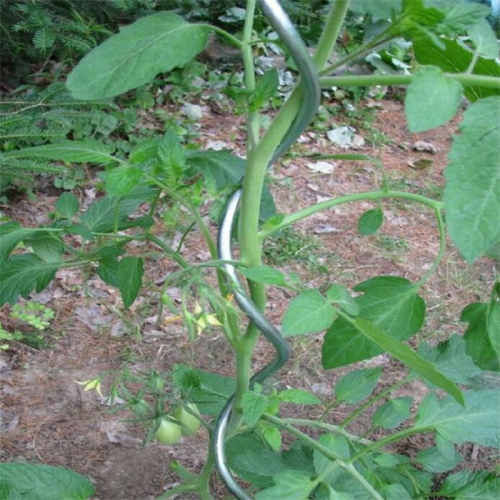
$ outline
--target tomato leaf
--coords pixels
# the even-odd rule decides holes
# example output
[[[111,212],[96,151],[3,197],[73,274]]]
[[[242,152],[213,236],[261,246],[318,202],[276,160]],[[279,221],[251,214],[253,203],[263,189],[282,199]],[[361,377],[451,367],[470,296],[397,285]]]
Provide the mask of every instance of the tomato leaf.
[[[414,426],[414,430],[431,428],[446,439],[457,444],[468,442],[491,447],[500,448],[500,426],[498,426],[498,416],[500,412],[500,392],[496,390],[482,390],[478,391],[467,391],[463,393],[464,404],[458,404],[450,395],[439,400],[434,392],[429,394],[420,405]]]
[[[500,328],[494,318],[500,316],[500,304],[495,301],[490,304],[486,303],[474,303],[467,306],[462,312],[461,317],[461,321],[467,321],[469,325],[463,337],[466,345],[467,354],[472,357],[475,364],[484,370],[500,371]]]
[[[366,236],[371,235],[376,233],[383,223],[383,212],[381,208],[377,208],[375,209],[369,210],[362,214],[358,221],[358,232],[362,235]]]
[[[252,391],[248,391],[243,394],[242,399],[242,409],[245,420],[250,427],[253,427],[257,422],[265,411],[269,403],[268,397],[262,394],[258,394]]]
[[[336,315],[335,310],[321,294],[318,290],[307,290],[302,293],[291,301],[287,310],[284,315],[282,326],[283,336],[296,336],[320,331],[329,327],[333,321]]]
[[[356,328],[381,348],[416,372],[425,379],[452,395],[459,403],[463,403],[463,397],[461,392],[453,382],[437,370],[435,366],[422,358],[409,347],[383,332],[382,330],[363,318],[358,318],[352,322]]]
[[[357,292],[364,292],[363,296],[356,297],[355,301],[360,309],[359,316],[369,321],[392,337],[401,340],[406,340],[416,333],[422,326],[425,316],[425,304],[414,284],[404,278],[387,276],[380,276],[356,285],[353,290]],[[327,369],[342,366],[375,356],[383,352],[380,348],[368,339],[349,322],[343,318],[338,318],[325,335],[322,352],[323,366]]]
[[[429,66],[417,74],[415,78],[411,83],[407,91],[405,101],[405,111],[410,131],[414,133],[432,129],[444,124],[454,117],[458,110],[462,98],[463,88],[461,84],[455,80],[445,76],[440,68],[433,66]]]
[[[68,469],[61,467],[55,467],[42,464],[18,463],[1,463],[0,468],[0,484],[3,492],[7,491],[7,499],[52,500],[85,500],[94,495],[94,487],[88,479]]]
[[[449,163],[445,171],[446,183],[444,193],[447,227],[453,241],[467,262],[471,263],[484,254],[500,237],[500,155],[498,155],[498,144],[500,144],[500,122],[498,118],[500,111],[500,97],[491,97],[473,103],[465,113],[461,127],[461,134],[455,138],[449,156]]]
[[[335,387],[335,394],[338,400],[351,405],[358,403],[371,395],[377,385],[377,384],[382,372],[382,368],[374,368],[372,369],[365,369],[353,371],[345,375],[340,379]]]

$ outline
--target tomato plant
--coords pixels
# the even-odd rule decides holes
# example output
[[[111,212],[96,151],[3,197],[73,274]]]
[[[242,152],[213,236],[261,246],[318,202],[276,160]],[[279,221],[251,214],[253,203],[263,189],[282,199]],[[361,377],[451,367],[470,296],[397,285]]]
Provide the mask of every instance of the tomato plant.
[[[206,462],[198,476],[174,465],[184,483],[164,493],[161,500],[183,492],[197,492],[201,499],[211,499],[210,480],[215,465],[230,491],[240,499],[427,498],[470,498],[475,491],[480,498],[493,499],[500,482],[494,473],[463,470],[436,484],[432,475],[453,470],[463,458],[455,447],[466,442],[487,447],[500,448],[499,389],[472,382],[500,369],[500,283],[497,279],[487,301],[468,305],[460,318],[469,324],[463,337],[453,336],[434,347],[424,342],[414,349],[407,343],[423,326],[427,312],[422,290],[445,256],[447,234],[468,264],[495,250],[500,238],[500,164],[499,157],[500,71],[497,38],[485,19],[490,11],[481,4],[440,0],[332,1],[312,59],[277,0],[261,0],[260,7],[297,67],[301,80],[264,132],[262,111],[280,83],[274,70],[257,77],[253,49],[260,41],[253,29],[258,6],[256,0],[247,0],[244,30],[239,38],[217,27],[190,23],[168,11],[138,19],[89,53],[69,75],[67,85],[75,99],[89,100],[111,98],[151,81],[158,74],[188,64],[205,46],[212,32],[241,50],[245,69],[244,90],[235,94],[247,117],[247,152],[245,160],[228,151],[201,151],[185,147],[172,128],[164,136],[143,140],[125,156],[94,140],[70,141],[6,152],[2,155],[104,165],[106,195],[83,211],[74,195],[65,194],[57,201],[53,225],[29,229],[14,223],[0,225],[1,304],[44,289],[60,268],[92,265],[101,279],[120,290],[125,309],[131,306],[140,292],[144,270],[143,256],[127,255],[127,245],[133,241],[150,242],[180,267],[167,277],[160,292],[161,305],[184,318],[192,340],[208,328],[221,328],[235,353],[236,379],[176,365],[165,386],[154,375],[116,374],[111,387],[111,398],[121,397],[146,429],[146,438],[172,444],[202,425],[212,439]],[[284,153],[312,119],[319,103],[320,89],[367,87],[376,85],[406,86],[405,111],[411,133],[434,129],[455,117],[465,96],[470,101],[449,153],[443,200],[393,189],[380,159],[359,155],[324,156],[312,151],[319,158],[338,158],[371,163],[375,167],[377,189],[336,197],[287,214],[277,214],[265,179],[268,167]],[[375,205],[358,220],[360,234],[374,234],[384,221],[384,209],[397,199],[434,213],[439,247],[435,260],[416,283],[400,276],[375,276],[349,289],[339,279],[318,290],[262,263],[262,242],[299,221],[332,207],[364,201]],[[352,408],[350,415],[338,422],[327,405],[314,395],[298,389],[279,390],[266,387],[265,380],[286,362],[289,352],[284,338],[323,332],[322,365],[327,370],[354,364],[385,352],[406,366],[406,377],[373,395],[382,374],[382,368],[355,369],[340,379],[335,388],[336,401]],[[181,243],[173,248],[151,230],[158,203],[165,198],[185,209],[203,236],[211,259],[195,266],[184,259]],[[413,71],[359,75],[337,72],[363,57],[402,38],[413,45]],[[381,22],[365,38],[365,42],[344,56],[334,52],[348,9]],[[281,332],[264,315],[269,284],[296,292],[283,316]],[[420,433],[432,433],[435,444],[414,457],[395,453],[388,445]],[[257,339],[262,332],[279,352],[275,360],[252,378],[252,357]],[[215,207],[229,198],[216,243],[200,207],[209,198]],[[420,377],[430,391],[412,415],[413,398],[393,396],[397,389]],[[285,404],[323,406],[321,419],[284,418],[280,408]],[[363,413],[374,409],[371,429],[359,437],[346,428]],[[183,286],[181,310],[167,295],[172,282]],[[238,259],[231,255],[233,225],[239,212]],[[213,267],[220,288],[216,292],[202,271]],[[77,235],[80,246],[68,254],[65,241]],[[20,242],[28,243],[34,252],[11,254]],[[143,204],[149,204],[149,214],[134,219],[131,215]],[[294,444],[283,446],[282,433],[296,437]],[[251,484],[246,493],[234,476]],[[194,308],[188,306],[190,293],[198,297]],[[147,410],[136,403],[144,398],[151,404]],[[372,432],[384,429],[380,440]]]

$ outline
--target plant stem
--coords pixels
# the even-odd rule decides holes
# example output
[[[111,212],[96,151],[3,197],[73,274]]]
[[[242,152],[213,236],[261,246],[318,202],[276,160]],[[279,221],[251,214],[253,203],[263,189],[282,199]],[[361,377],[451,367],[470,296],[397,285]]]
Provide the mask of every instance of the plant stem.
[[[165,500],[179,493],[188,492],[192,492],[196,491],[196,489],[195,485],[191,484],[181,484],[167,491],[155,499],[156,500]]]
[[[331,432],[337,434],[344,436],[347,440],[358,442],[365,445],[369,445],[373,443],[367,439],[361,438],[346,431],[340,426],[325,423],[315,420],[302,419],[288,418],[280,418],[281,422],[287,423],[291,425],[303,426],[307,426],[326,430]]]
[[[197,490],[201,500],[213,500],[213,497],[210,493],[209,483],[211,474],[215,464],[212,448],[210,446],[208,456],[202,469],[198,477],[197,485]]]
[[[385,389],[375,396],[369,399],[362,405],[356,410],[352,413],[341,423],[340,428],[342,430],[353,421],[364,411],[371,406],[380,400],[384,398],[393,391],[402,386],[413,380],[413,376],[406,376],[405,378]]]
[[[327,19],[325,28],[322,33],[314,59],[319,69],[323,68],[327,63],[332,53],[338,38],[339,33],[346,15],[349,6],[350,0],[333,0]]]
[[[265,414],[261,417],[267,421],[288,432],[303,441],[307,443],[310,447],[319,452],[327,458],[343,468],[355,478],[371,496],[377,500],[384,500],[355,468],[352,463],[348,463],[333,451],[327,448],[286,422],[279,418],[269,414]],[[323,480],[324,474],[322,474],[315,482],[319,479]]]
[[[372,486],[357,470],[352,464],[345,465],[343,468],[353,476],[363,487],[371,496],[377,500],[384,500],[383,498]]]
[[[430,207],[436,210],[440,210],[444,207],[443,203],[417,194],[395,191],[370,191],[348,195],[321,202],[286,216],[280,224],[260,231],[259,236],[262,240],[275,233],[280,231],[286,227],[323,210],[339,205],[350,202],[368,200],[375,200],[395,198],[405,199],[419,203]]]
[[[209,24],[197,24],[197,26],[204,27],[205,27],[224,38],[231,44],[238,48],[242,49],[242,42],[238,39],[223,29]]]
[[[246,9],[246,14],[243,35],[243,41],[241,45],[245,74],[245,86],[248,91],[253,92],[256,86],[255,71],[252,47],[252,36],[256,5],[256,0],[247,0]],[[247,111],[247,129],[248,133],[247,152],[247,157],[250,152],[258,143],[260,136],[260,121],[258,112]]]
[[[365,454],[392,443],[415,434],[420,433],[431,431],[434,429],[430,428],[424,428],[410,427],[410,428],[402,430],[394,434],[388,436],[372,443],[371,445],[364,448],[357,453],[348,460],[348,463],[352,463],[359,458]]]
[[[342,464],[347,463],[341,457],[331,450],[322,445],[306,434],[292,426],[292,425],[273,415],[265,413],[261,418],[288,432],[290,434],[307,443],[310,447],[316,450],[332,461],[337,459]]]
[[[164,253],[172,258],[178,264],[184,269],[188,269],[192,266],[179,254],[172,249],[165,243],[161,239],[149,232],[144,234],[144,239],[152,242],[162,249]]]
[[[409,85],[415,79],[415,75],[354,75],[352,76],[324,77],[320,79],[320,85],[325,88],[336,87],[363,86],[386,85]],[[475,75],[463,73],[445,73],[445,76],[459,82],[465,86],[478,86],[486,88],[500,89],[500,78],[496,77],[480,75]]]

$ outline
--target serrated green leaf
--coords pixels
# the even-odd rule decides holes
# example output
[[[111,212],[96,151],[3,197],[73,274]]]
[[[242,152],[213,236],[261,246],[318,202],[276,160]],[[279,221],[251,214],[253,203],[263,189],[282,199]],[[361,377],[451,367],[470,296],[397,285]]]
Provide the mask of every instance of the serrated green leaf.
[[[311,476],[307,472],[301,471],[295,471],[285,470],[287,471],[279,472],[274,478],[275,486],[259,492],[256,496],[256,500],[274,500],[278,499],[297,500],[307,500],[315,485],[311,480]]]
[[[372,419],[373,425],[379,427],[390,430],[397,427],[411,416],[411,409],[413,401],[411,397],[399,397],[390,400],[378,407],[374,413]]]
[[[499,43],[496,35],[488,21],[483,19],[468,28],[467,32],[473,43],[474,43],[475,49],[481,56],[488,58],[495,59],[499,57]]]
[[[351,10],[359,14],[368,14],[380,19],[390,19],[392,14],[395,13],[400,12],[402,7],[402,0],[352,0],[349,6]]]
[[[419,464],[426,470],[433,473],[442,473],[454,469],[463,459],[462,455],[455,451],[454,456],[449,458],[441,454],[437,447],[431,447],[418,453],[415,461]]]
[[[15,304],[20,296],[26,298],[34,291],[38,292],[42,291],[54,277],[55,273],[61,264],[59,263],[46,263],[33,254],[15,255],[9,260],[2,263],[2,271],[0,274],[0,306],[8,303]]]
[[[259,266],[244,268],[240,268],[240,273],[249,279],[258,283],[262,283],[264,284],[282,286],[286,285],[286,278],[284,274],[277,269],[267,266],[263,265]]]
[[[407,91],[405,101],[405,112],[408,123],[409,129],[412,133],[420,132],[438,127],[446,123],[456,115],[462,99],[463,88],[460,83],[453,79],[445,76],[443,72],[438,68],[434,66],[429,66],[417,74],[415,78],[411,83]]]
[[[459,500],[497,500],[500,489],[500,478],[494,475],[483,471],[473,472],[466,470],[447,477],[437,495],[453,498]]]
[[[174,385],[182,391],[183,397],[197,405],[201,414],[214,417],[218,415],[229,398],[235,391],[235,382],[234,378],[221,376],[217,374],[191,368],[185,365],[177,364],[174,366],[172,378]]]
[[[349,459],[351,454],[349,444],[344,436],[337,435],[330,433],[325,433],[320,436],[317,441],[320,444],[333,453],[337,458],[345,461]],[[318,475],[323,473],[331,463],[331,460],[315,449],[313,453],[315,470]]]
[[[173,130],[169,130],[164,136],[159,144],[157,153],[159,162],[158,167],[159,171],[166,176],[169,181],[174,182],[178,180],[182,175],[186,165],[186,155],[182,146]]]
[[[445,38],[438,38],[441,46],[437,46],[429,37],[423,37],[413,41],[416,60],[423,65],[431,65],[440,67],[444,72],[455,73],[461,73],[467,71],[473,59],[473,52],[464,45],[457,41]],[[500,77],[500,66],[494,61],[479,57],[474,66],[473,74]],[[472,101],[490,96],[497,95],[500,93],[499,89],[488,88],[476,86],[466,86],[464,90],[465,96]]]
[[[365,293],[354,300],[360,308],[359,317],[365,318],[394,338],[401,340],[406,340],[416,333],[422,326],[425,316],[425,303],[418,294],[418,290],[413,283],[403,278],[387,276],[380,276],[369,280],[355,286],[352,290]],[[346,365],[381,354],[383,351],[362,334],[349,322],[342,318],[338,318],[325,335],[322,353],[323,367],[328,369]]]
[[[407,490],[402,485],[398,484],[392,484],[383,486],[384,496],[385,500],[413,500]]]
[[[475,365],[470,355],[466,354],[466,344],[463,338],[457,335],[453,335],[450,339],[433,348],[424,343],[420,344],[418,348],[419,354],[425,359],[432,362],[443,374],[455,382],[461,384],[467,385],[469,380],[473,377],[482,373],[481,369]]]
[[[119,284],[118,279],[119,261],[113,257],[108,257],[102,259],[99,263],[99,265],[96,270],[99,277],[106,283],[110,285],[118,288]]]
[[[455,457],[456,451],[453,443],[438,433],[435,437],[435,441],[436,447],[443,456],[451,460]]]
[[[111,37],[84,57],[68,77],[67,85],[74,98],[86,100],[113,97],[151,81],[156,75],[187,63],[203,50],[207,42],[208,30],[206,26],[187,23],[183,18],[171,12],[161,12],[140,19],[132,24],[121,29],[119,33]]]
[[[356,316],[360,313],[360,308],[345,286],[337,284],[333,284],[327,291],[326,295],[328,301],[335,304],[339,306],[348,314],[352,316]]]
[[[465,113],[461,128],[461,134],[455,138],[449,156],[449,163],[445,171],[446,183],[444,193],[447,226],[452,240],[466,260],[471,263],[484,254],[500,238],[500,155],[498,155],[498,145],[500,141],[500,122],[498,118],[500,111],[500,97],[491,97],[473,103]]]
[[[273,482],[273,476],[280,471],[285,471],[288,467],[279,453],[273,452],[267,449],[261,438],[249,437],[252,435],[242,437],[238,436],[227,441],[226,448],[226,454],[229,466],[243,479],[260,488],[266,488],[272,486]]]
[[[124,307],[127,308],[131,306],[137,297],[142,285],[142,278],[144,271],[143,259],[136,257],[126,257],[120,260],[118,268],[118,287],[120,291]]]
[[[358,221],[358,232],[365,236],[371,235],[376,233],[381,226],[383,222],[383,212],[381,208],[377,208],[375,209],[369,210],[362,214]]]
[[[123,227],[128,215],[134,212],[142,201],[141,199],[127,199],[125,198],[119,199],[115,197],[105,197],[92,203],[84,214],[80,218],[81,223],[87,227],[91,232],[106,232],[113,231],[115,223],[116,211],[116,204],[119,203],[118,213],[119,229]]]
[[[271,424],[264,423],[260,425],[260,432],[262,436],[274,451],[278,451],[281,449],[282,439],[281,433],[279,429]]]
[[[338,400],[352,405],[356,404],[371,395],[375,388],[382,373],[382,368],[375,368],[371,369],[365,369],[353,371],[343,376],[337,383],[335,387],[335,394]]]
[[[82,224],[72,224],[63,228],[64,232],[68,234],[75,234],[80,236],[86,240],[91,241],[94,239],[92,232],[90,231],[88,227],[87,227]]]
[[[94,495],[94,487],[88,479],[68,469],[61,467],[55,467],[42,464],[16,463],[1,463],[0,468],[0,485],[8,487],[6,500],[85,500]]]
[[[56,202],[55,207],[61,216],[70,219],[78,212],[79,208],[79,202],[77,198],[73,194],[69,193],[63,193]]]
[[[269,403],[268,397],[262,394],[258,394],[252,391],[248,391],[243,394],[241,403],[243,415],[248,426],[253,427],[257,422],[265,411]]]
[[[250,104],[250,111],[252,112],[256,111],[266,104],[267,101],[273,97],[277,90],[279,85],[279,77],[277,69],[272,69],[265,73],[257,82]]]
[[[113,196],[119,196],[129,194],[137,185],[142,177],[143,173],[138,167],[124,166],[120,166],[106,173],[105,182],[105,188],[108,195]]]
[[[444,28],[451,34],[463,32],[466,29],[485,19],[490,13],[490,9],[488,6],[470,2],[450,2],[444,10],[445,14],[445,18],[443,21]]]
[[[0,225],[0,262],[6,261],[16,246],[24,240],[29,238],[45,230],[42,228],[25,228],[21,226],[16,222],[10,222],[5,224]]]
[[[213,151],[204,151],[188,152],[187,162],[209,182],[213,182],[220,189],[229,186],[234,186],[238,185],[245,173],[246,164],[245,160],[234,155],[229,151]]]
[[[467,321],[469,325],[463,337],[466,344],[466,348],[467,354],[471,356],[475,364],[484,370],[500,371],[500,329],[494,327],[489,320],[490,313],[496,314],[500,314],[500,305],[495,301],[490,304],[486,303],[474,303],[467,306],[462,312],[460,319],[462,321]]]
[[[335,310],[317,290],[308,290],[303,292],[291,301],[283,317],[282,330],[284,336],[294,336],[317,332],[325,329],[329,327],[335,318]]]
[[[26,244],[30,246],[35,254],[44,261],[49,263],[54,262],[61,262],[61,257],[65,250],[64,242],[58,236],[53,233],[45,232],[34,233],[32,237],[26,240]]]
[[[500,392],[495,390],[484,390],[475,392],[469,391],[463,393],[464,405],[458,404],[450,395],[439,400],[434,392],[429,394],[420,405],[414,427],[416,429],[431,428],[448,440],[458,444],[468,442],[486,446],[500,448],[500,426],[498,426],[498,416],[500,412]]]
[[[321,400],[320,400],[313,394],[307,391],[298,389],[287,389],[279,392],[279,398],[282,402],[286,402],[298,404],[312,405],[321,404]]]
[[[87,139],[82,141],[72,141],[68,140],[57,143],[38,146],[16,150],[4,153],[7,157],[16,158],[24,157],[39,158],[44,158],[54,160],[58,160],[73,163],[91,163],[108,164],[117,160],[112,156],[114,148],[95,140]]]
[[[463,397],[461,392],[453,382],[437,370],[435,366],[422,358],[409,347],[388,335],[368,321],[362,318],[358,318],[353,321],[355,327],[381,348],[392,356],[400,361],[424,378],[447,392],[455,398],[459,403],[463,403]]]

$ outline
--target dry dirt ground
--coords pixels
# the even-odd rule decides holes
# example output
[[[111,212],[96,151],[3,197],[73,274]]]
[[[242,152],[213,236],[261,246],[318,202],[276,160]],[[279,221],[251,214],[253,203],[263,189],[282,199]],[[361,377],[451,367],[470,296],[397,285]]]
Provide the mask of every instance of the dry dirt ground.
[[[153,444],[143,447],[141,427],[122,423],[130,415],[112,414],[95,392],[85,392],[75,383],[127,365],[133,370],[152,368],[168,372],[178,361],[223,374],[233,375],[232,353],[221,333],[215,330],[190,343],[182,323],[171,323],[159,329],[155,325],[158,306],[158,279],[177,268],[171,260],[160,256],[148,261],[144,292],[130,311],[123,311],[118,293],[93,276],[84,282],[80,271],[64,270],[47,290],[32,298],[57,311],[50,330],[49,348],[38,351],[15,342],[0,357],[1,434],[0,461],[25,460],[69,467],[92,478],[96,486],[96,498],[103,500],[150,500],[179,482],[168,466],[174,459],[195,470],[202,465],[208,438],[203,432],[171,447]],[[307,219],[268,252],[284,271],[297,270],[302,277],[317,285],[336,280],[349,286],[376,275],[389,274],[416,280],[428,269],[438,249],[437,228],[431,212],[400,202],[385,203],[385,221],[380,233],[365,238],[357,233],[356,221],[363,212],[373,206],[368,203],[347,204]],[[447,152],[459,120],[431,132],[411,136],[407,131],[401,103],[389,99],[379,101],[370,134],[376,131],[377,140],[367,141],[363,147],[349,152],[373,155],[381,159],[395,188],[436,197],[440,195]],[[465,325],[459,322],[460,312],[466,304],[486,298],[493,277],[495,262],[485,258],[469,269],[449,242],[447,255],[423,291],[428,307],[428,319],[418,338],[443,339],[454,333],[463,333]],[[335,160],[333,174],[313,173],[306,165],[312,161],[296,155],[275,167],[271,186],[280,212],[285,213],[330,197],[372,189],[375,175],[371,164]],[[293,340],[293,359],[275,382],[309,390],[330,401],[334,383],[346,370],[324,372],[321,368],[321,335]],[[243,153],[242,119],[206,113],[201,125],[202,141],[234,139],[235,150]],[[52,210],[57,197],[39,194],[36,203],[23,198],[2,210],[14,219],[31,226],[46,221],[46,214]],[[323,131],[315,131],[294,149],[298,152],[344,153],[329,143]],[[384,366],[381,389],[404,376],[401,366],[384,355],[360,364],[364,366]],[[291,295],[288,291],[271,290],[268,312],[277,324]],[[186,242],[185,258],[194,264],[209,258],[196,232]],[[467,466],[477,469],[491,464],[491,458],[466,445],[462,449]],[[255,351],[255,368],[263,366],[273,356],[272,349],[262,340]],[[412,438],[397,450],[411,454],[431,442],[425,436]],[[423,385],[415,383],[399,391],[420,400],[426,391]],[[341,405],[332,412],[327,421],[338,422],[350,411]],[[433,153],[414,150],[416,141],[430,142],[437,150]],[[362,419],[349,428],[353,433],[369,429],[369,419]],[[5,328],[11,326],[6,306],[0,313]],[[294,415],[316,417],[321,410],[307,413],[305,406]],[[225,490],[214,479],[214,491],[222,499]],[[346,120],[332,118],[326,125],[330,129]],[[423,170],[414,165],[422,158],[430,161]],[[160,218],[154,230],[160,235],[164,231]],[[368,137],[368,131],[359,127],[358,134]]]

